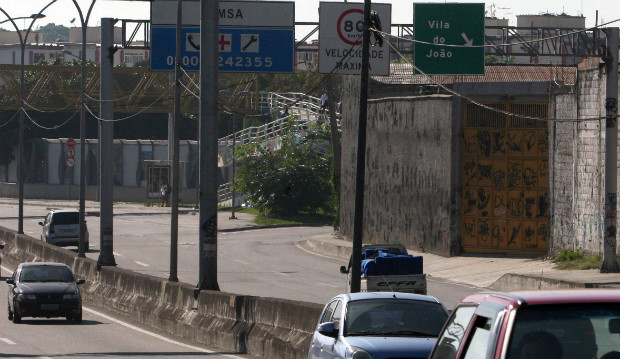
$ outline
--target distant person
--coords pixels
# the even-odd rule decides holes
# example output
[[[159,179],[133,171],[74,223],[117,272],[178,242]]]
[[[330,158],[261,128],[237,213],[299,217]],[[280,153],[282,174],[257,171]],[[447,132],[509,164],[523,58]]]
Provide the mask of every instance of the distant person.
[[[162,181],[162,184],[160,188],[161,200],[161,207],[167,207],[169,206],[170,186],[166,181]]]
[[[327,107],[328,105],[328,97],[326,93],[323,93],[320,99],[321,99],[321,104],[320,113],[323,113]]]

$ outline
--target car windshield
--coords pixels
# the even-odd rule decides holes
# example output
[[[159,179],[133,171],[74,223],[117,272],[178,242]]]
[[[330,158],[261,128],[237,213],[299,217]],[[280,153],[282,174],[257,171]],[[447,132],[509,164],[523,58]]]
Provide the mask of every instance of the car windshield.
[[[53,214],[52,223],[55,225],[79,224],[79,212],[58,212]]]
[[[74,278],[70,269],[66,267],[54,266],[27,266],[22,268],[21,273],[19,278],[20,282],[73,282]]]
[[[520,308],[516,315],[515,322],[509,345],[507,359],[551,358],[556,359],[611,358],[620,358],[620,307],[619,303],[611,304],[596,304],[539,305]]]
[[[397,299],[373,299],[353,301],[349,302],[347,310],[345,326],[345,336],[403,336],[426,337],[437,337],[448,315],[442,306],[436,303],[413,300]]]

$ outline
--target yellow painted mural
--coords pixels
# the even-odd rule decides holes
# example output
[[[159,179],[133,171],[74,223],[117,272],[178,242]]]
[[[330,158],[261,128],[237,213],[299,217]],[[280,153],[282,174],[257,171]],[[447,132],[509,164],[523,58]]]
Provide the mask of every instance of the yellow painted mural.
[[[494,111],[471,104],[466,105],[464,113],[463,139],[462,206],[461,242],[464,252],[480,253],[546,254],[548,246],[548,146],[549,148],[547,122],[510,116],[505,113],[512,113],[535,118],[547,118],[548,103],[525,103],[503,102],[486,104],[504,113]]]

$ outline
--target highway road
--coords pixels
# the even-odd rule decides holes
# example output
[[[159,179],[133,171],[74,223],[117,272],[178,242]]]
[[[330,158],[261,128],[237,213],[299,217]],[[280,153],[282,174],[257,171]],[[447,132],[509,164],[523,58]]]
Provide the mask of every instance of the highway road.
[[[105,358],[146,357],[154,359],[173,358],[185,359],[208,356],[214,359],[244,359],[250,356],[222,352],[191,344],[138,327],[124,320],[120,320],[87,306],[83,307],[83,322],[78,324],[58,318],[24,318],[21,324],[15,324],[7,319],[6,312],[7,285],[0,285],[0,312],[3,313],[0,318],[0,357],[13,358],[37,358],[41,359],[65,357],[78,358]],[[2,273],[6,273],[5,267]]]
[[[346,276],[339,273],[339,267],[346,264],[344,261],[320,256],[306,251],[297,246],[297,242],[316,235],[330,233],[332,227],[290,227],[274,229],[259,229],[231,232],[219,232],[218,237],[218,283],[222,291],[240,294],[291,299],[323,304],[334,296],[346,291],[345,282]],[[114,250],[116,263],[124,268],[165,278],[169,277],[170,235],[169,226],[170,214],[151,214],[147,215],[118,215],[114,217]],[[194,284],[198,282],[198,215],[184,214],[179,216],[178,275],[179,281]],[[451,310],[460,298],[477,291],[476,288],[429,280],[429,293],[440,299]],[[46,207],[25,206],[24,232],[32,237],[39,238],[41,228],[38,223],[46,213]],[[88,217],[91,246],[86,256],[97,260],[99,253],[98,217]],[[2,204],[0,208],[0,225],[8,228],[17,229],[17,206]],[[67,249],[76,250],[74,246]]]

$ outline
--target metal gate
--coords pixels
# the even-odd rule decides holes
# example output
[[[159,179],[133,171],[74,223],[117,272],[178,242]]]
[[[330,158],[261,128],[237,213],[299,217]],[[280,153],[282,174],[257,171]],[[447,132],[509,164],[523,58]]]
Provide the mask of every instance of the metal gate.
[[[499,112],[492,111],[473,104],[466,104],[464,112],[463,141],[462,240],[462,247],[465,252],[485,253],[546,254],[548,246],[548,128],[546,122],[512,117]],[[501,111],[539,118],[547,118],[548,103],[525,103],[503,102],[488,105]]]

